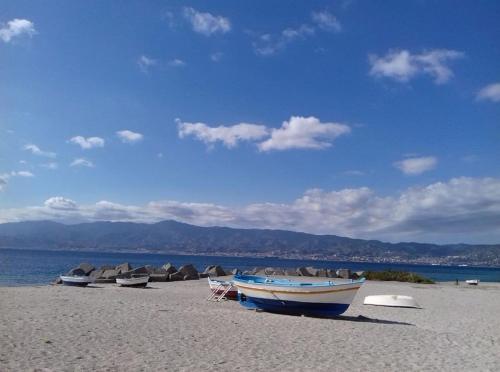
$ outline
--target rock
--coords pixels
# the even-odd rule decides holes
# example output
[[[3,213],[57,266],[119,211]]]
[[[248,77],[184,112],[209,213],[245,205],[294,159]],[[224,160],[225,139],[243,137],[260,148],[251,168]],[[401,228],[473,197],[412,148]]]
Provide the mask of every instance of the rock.
[[[150,275],[151,274],[150,270],[151,271],[150,267],[146,266],[142,266],[132,270],[125,272],[120,273],[119,276],[128,278],[132,277],[132,275],[142,274],[142,275],[146,274]]]
[[[180,272],[174,272],[176,273],[169,274],[169,280],[172,281],[177,281],[184,280],[184,274]]]
[[[269,268],[265,268],[264,271],[265,275],[284,275],[284,270],[280,268],[279,268],[267,267]]]
[[[297,276],[298,274],[296,269],[288,268],[284,270],[286,276]]]
[[[164,265],[163,264],[162,269],[166,271],[167,274],[172,274],[177,272],[178,270],[170,263],[168,263]]]
[[[339,278],[348,279],[350,278],[351,274],[351,273],[350,269],[338,269],[336,272],[336,273]]]
[[[109,265],[103,265],[99,267],[99,270],[104,270],[102,271],[106,270],[115,269],[115,266]]]
[[[254,275],[254,274],[253,270],[246,270],[242,272],[244,273],[242,274],[247,275]]]
[[[317,277],[325,277],[329,276],[327,274],[327,270],[323,268],[319,268],[321,269],[317,269],[316,274]]]
[[[364,276],[364,271],[359,271],[351,273],[350,278],[351,279],[357,280],[358,279]]]
[[[329,269],[327,269],[327,277],[332,278],[336,278],[338,277],[335,270]]]
[[[241,270],[240,270],[236,268],[230,271],[231,276],[232,275],[240,275],[242,273]],[[226,273],[227,275],[227,272]]]
[[[70,270],[67,274],[68,275],[73,275],[86,276],[90,274],[91,272],[95,270],[95,267],[94,267],[88,263],[80,263],[78,266]]]
[[[60,277],[55,278],[57,279],[53,279],[55,280],[51,282],[51,285],[56,285],[63,284],[63,283]]]
[[[165,269],[161,268],[152,267],[151,270],[151,274],[167,274],[167,275],[169,274]]]
[[[119,274],[119,272],[115,269],[109,269],[111,270],[106,270],[101,274],[100,279],[116,279]]]
[[[212,266],[208,266],[204,271],[205,274],[207,274],[212,277],[213,276],[217,277],[218,276],[225,276],[226,274],[224,270],[221,266],[217,265],[210,265]]]
[[[184,280],[194,280],[199,279],[199,274],[195,267],[192,264],[188,264],[180,267],[179,272],[183,274],[184,276]]]
[[[205,273],[199,273],[199,277],[200,279],[204,278],[208,278],[209,276],[209,274]]]
[[[102,278],[103,273],[107,270],[110,270],[108,269],[104,269],[101,267],[100,269],[92,271],[89,276],[94,279],[97,279]],[[114,270],[114,268],[111,269]]]
[[[309,272],[308,268],[304,267],[298,267],[296,271],[299,276],[314,276]]]
[[[132,266],[127,262],[121,264],[116,266],[115,269],[118,273],[119,274],[120,274],[131,271],[132,270]]]
[[[169,280],[169,274],[164,273],[164,274],[163,274],[154,273],[150,274],[150,278],[149,281],[152,282],[165,282]]]

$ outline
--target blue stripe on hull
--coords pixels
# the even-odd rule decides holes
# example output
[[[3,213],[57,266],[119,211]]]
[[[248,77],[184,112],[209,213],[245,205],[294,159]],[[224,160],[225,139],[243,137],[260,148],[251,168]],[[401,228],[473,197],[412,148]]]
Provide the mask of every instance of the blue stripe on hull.
[[[79,282],[75,282],[63,281],[63,284],[69,286],[73,286],[84,287],[88,285],[90,283],[86,282],[81,283]]]
[[[349,304],[323,303],[311,303],[292,301],[284,301],[250,297],[239,294],[239,300],[241,305],[251,309],[259,309],[270,312],[298,315],[306,315],[322,317],[328,317],[340,315],[348,309]]]

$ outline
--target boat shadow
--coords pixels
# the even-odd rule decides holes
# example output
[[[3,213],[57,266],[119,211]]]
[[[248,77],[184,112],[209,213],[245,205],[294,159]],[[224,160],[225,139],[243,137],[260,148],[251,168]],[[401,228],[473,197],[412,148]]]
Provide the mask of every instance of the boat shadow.
[[[415,325],[411,323],[380,319],[367,317],[362,315],[354,316],[339,315],[339,316],[330,317],[329,319],[333,319],[338,320],[356,322],[374,323],[383,324],[402,325],[411,326],[415,326]]]

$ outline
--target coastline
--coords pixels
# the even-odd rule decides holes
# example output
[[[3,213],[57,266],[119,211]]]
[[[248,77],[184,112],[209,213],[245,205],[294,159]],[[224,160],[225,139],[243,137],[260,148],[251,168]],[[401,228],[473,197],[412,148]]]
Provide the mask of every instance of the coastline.
[[[0,287],[0,369],[4,371],[65,370],[87,370],[110,371],[127,368],[134,370],[249,370],[262,371],[277,368],[284,370],[426,370],[498,370],[500,366],[500,333],[500,319],[496,314],[500,304],[500,283],[488,283],[475,287],[445,283],[430,285],[388,282],[367,282],[360,290],[348,311],[339,319],[325,319],[280,315],[247,310],[234,301],[215,303],[206,301],[209,291],[205,280],[181,282],[150,283],[150,289],[125,289],[111,284],[80,288],[50,286]],[[413,296],[423,309],[388,308],[362,305],[363,297],[375,294],[403,294]]]

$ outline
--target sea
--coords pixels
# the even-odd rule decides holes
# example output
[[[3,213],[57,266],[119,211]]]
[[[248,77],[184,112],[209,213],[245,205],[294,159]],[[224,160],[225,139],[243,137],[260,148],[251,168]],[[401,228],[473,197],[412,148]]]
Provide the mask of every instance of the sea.
[[[424,265],[414,264],[380,263],[287,259],[283,259],[271,257],[263,258],[187,255],[154,254],[146,253],[115,253],[71,251],[59,251],[16,249],[0,249],[0,286],[47,285],[57,277],[82,262],[88,262],[97,267],[104,265],[116,265],[127,261],[134,267],[150,265],[159,267],[169,262],[178,267],[188,263],[192,264],[201,272],[206,266],[217,264],[229,269],[237,268],[243,270],[259,267],[270,267],[293,268],[304,266],[309,266],[334,269],[345,268],[355,271],[370,270],[379,271],[388,269],[413,272],[438,281],[450,281],[472,279],[478,279],[482,282],[500,282],[500,268],[467,266]]]

